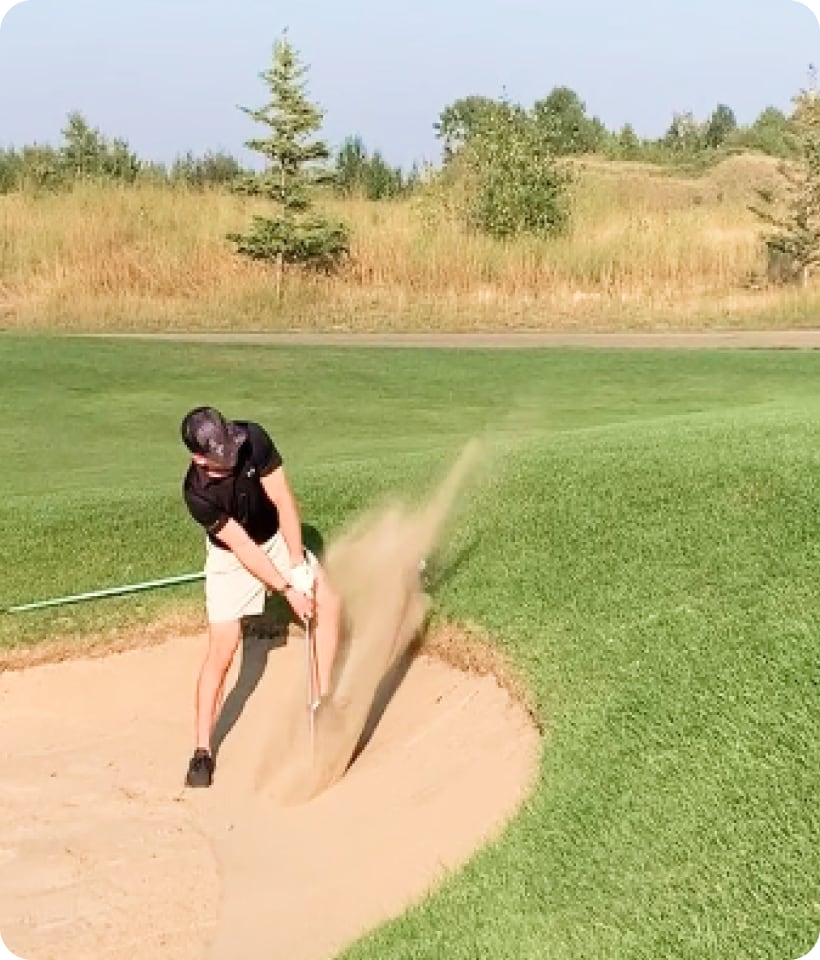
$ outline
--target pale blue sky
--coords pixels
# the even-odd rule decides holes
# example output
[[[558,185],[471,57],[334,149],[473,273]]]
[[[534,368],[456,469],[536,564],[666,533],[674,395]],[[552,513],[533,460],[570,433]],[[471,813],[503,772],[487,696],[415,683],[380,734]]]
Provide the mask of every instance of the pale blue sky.
[[[141,157],[168,160],[187,150],[225,149],[247,161],[242,141],[258,132],[236,105],[260,106],[266,92],[257,74],[269,65],[273,42],[284,27],[309,67],[309,94],[326,112],[323,134],[334,148],[349,134],[360,133],[369,149],[379,148],[391,163],[408,165],[415,159],[440,159],[432,127],[444,105],[466,94],[506,95],[527,106],[559,84],[573,87],[610,129],[631,121],[641,136],[660,136],[675,113],[689,110],[704,119],[719,101],[731,105],[741,123],[749,123],[767,104],[788,110],[792,96],[806,83],[809,62],[820,64],[820,26],[810,10],[790,0],[570,0],[566,2],[522,0],[419,0],[404,4],[372,0],[299,0],[290,4],[259,0],[29,0],[8,12],[0,30],[0,146],[59,141],[66,114],[76,108],[109,136],[124,136]]]

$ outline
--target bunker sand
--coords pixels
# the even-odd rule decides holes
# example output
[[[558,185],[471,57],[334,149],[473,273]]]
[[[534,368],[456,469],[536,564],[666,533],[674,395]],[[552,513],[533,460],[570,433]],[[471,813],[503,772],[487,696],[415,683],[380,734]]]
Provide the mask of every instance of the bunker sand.
[[[0,734],[0,931],[8,947],[25,960],[78,960],[133,957],[175,960],[329,957],[370,928],[399,913],[496,832],[518,806],[533,778],[538,739],[527,714],[492,677],[466,675],[422,654],[413,661],[364,750],[343,778],[309,802],[284,805],[256,785],[261,743],[273,744],[269,729],[281,722],[283,704],[303,687],[302,638],[298,632],[273,642],[253,641],[267,668],[219,751],[216,781],[210,791],[182,790],[181,781],[189,749],[190,703],[179,691],[191,691],[205,636],[182,637],[156,647],[95,660],[40,667],[0,676],[3,722]],[[293,763],[293,745],[281,738],[281,765]]]
[[[429,502],[415,511],[397,504],[368,515],[328,550],[327,568],[346,601],[346,634],[331,700],[319,709],[314,747],[309,739],[305,699],[304,638],[296,628],[247,637],[227,684],[228,694],[216,733],[217,775],[211,790],[182,790],[181,782],[190,748],[191,700],[205,635],[184,636],[148,649],[0,674],[0,760],[0,932],[10,949],[26,960],[78,960],[140,956],[141,960],[324,959],[411,904],[499,831],[521,802],[535,777],[539,739],[527,713],[493,677],[462,673],[410,648],[428,609],[417,566],[439,538],[476,452],[469,449]]]

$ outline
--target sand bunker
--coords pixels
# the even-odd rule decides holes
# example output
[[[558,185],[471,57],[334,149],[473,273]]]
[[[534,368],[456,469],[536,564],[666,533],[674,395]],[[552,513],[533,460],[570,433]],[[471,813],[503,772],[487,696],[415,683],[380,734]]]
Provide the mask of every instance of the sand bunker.
[[[407,651],[428,609],[417,566],[437,541],[472,458],[469,450],[430,502],[415,511],[397,505],[367,517],[328,550],[327,566],[346,603],[346,638],[331,701],[320,709],[313,750],[307,733],[302,635],[298,629],[248,633],[232,673],[217,736],[217,777],[211,790],[185,791],[181,785],[191,744],[192,695],[206,636],[181,637],[150,648],[0,675],[0,760],[0,933],[8,947],[25,960],[77,960],[139,957],[143,960],[325,959],[382,921],[401,912],[495,833],[516,809],[533,779],[539,739],[525,710],[492,678],[463,673],[423,654],[411,659]]]
[[[191,704],[185,693],[192,690],[205,636],[179,638],[160,646],[101,659],[40,667],[0,676],[2,778],[0,782],[0,932],[9,948],[25,960],[176,959],[329,958],[345,944],[403,909],[483,843],[514,812],[532,780],[538,739],[526,712],[490,677],[468,676],[424,655],[414,660],[363,752],[340,781],[308,803],[285,806],[255,788],[262,743],[270,743],[270,727],[279,723],[281,705],[303,685],[301,637],[292,634],[286,641],[249,641],[245,671],[266,668],[219,752],[216,783],[210,791],[186,791],[180,787],[190,746]],[[283,766],[293,760],[286,743]]]

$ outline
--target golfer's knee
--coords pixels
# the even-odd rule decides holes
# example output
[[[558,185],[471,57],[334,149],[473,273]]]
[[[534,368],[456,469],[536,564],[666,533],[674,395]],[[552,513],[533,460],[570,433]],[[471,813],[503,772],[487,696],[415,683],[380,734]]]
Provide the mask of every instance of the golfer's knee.
[[[209,628],[209,645],[205,662],[206,667],[222,673],[226,672],[232,661],[239,643],[240,635],[239,623],[225,623],[211,624]]]

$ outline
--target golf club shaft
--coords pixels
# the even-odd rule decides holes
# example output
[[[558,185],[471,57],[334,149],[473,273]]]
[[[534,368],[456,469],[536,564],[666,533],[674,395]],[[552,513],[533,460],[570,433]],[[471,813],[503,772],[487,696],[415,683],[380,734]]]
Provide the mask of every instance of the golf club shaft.
[[[315,664],[316,660],[315,647],[315,641],[311,621],[309,617],[305,622],[305,640],[307,692],[307,707],[311,752],[314,748],[315,728],[315,720],[314,705],[316,693],[315,674]]]
[[[18,605],[7,608],[7,613],[14,613],[72,604],[95,599],[129,594],[161,587],[196,581],[204,578],[204,572],[199,572],[110,588],[73,595]]]

